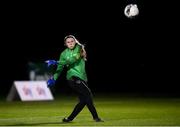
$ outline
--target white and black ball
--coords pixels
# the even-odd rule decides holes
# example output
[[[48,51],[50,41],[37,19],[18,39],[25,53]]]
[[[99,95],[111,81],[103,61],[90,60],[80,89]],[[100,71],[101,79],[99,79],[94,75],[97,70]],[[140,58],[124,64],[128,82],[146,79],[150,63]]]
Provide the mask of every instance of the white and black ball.
[[[124,12],[125,16],[129,18],[132,18],[138,16],[139,12],[138,6],[135,4],[129,4],[125,7]]]

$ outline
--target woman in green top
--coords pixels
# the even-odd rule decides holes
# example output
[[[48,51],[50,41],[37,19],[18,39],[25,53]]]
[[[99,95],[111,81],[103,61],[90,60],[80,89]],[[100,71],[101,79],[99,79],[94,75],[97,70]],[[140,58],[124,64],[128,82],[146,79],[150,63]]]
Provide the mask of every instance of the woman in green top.
[[[83,45],[78,42],[76,38],[72,35],[69,35],[65,37],[64,41],[65,45],[67,48],[62,52],[60,56],[59,61],[56,72],[50,80],[48,80],[48,86],[54,85],[56,80],[57,80],[62,71],[64,66],[67,66],[67,75],[66,77],[69,85],[72,89],[74,91],[78,94],[79,100],[78,104],[77,104],[72,112],[69,116],[69,117],[63,119],[63,122],[69,122],[73,120],[81,111],[84,107],[86,105],[91,113],[93,117],[93,119],[97,122],[102,122],[98,115],[95,107],[93,103],[92,95],[91,91],[88,87],[87,82],[87,77],[85,69],[86,53],[86,52]]]

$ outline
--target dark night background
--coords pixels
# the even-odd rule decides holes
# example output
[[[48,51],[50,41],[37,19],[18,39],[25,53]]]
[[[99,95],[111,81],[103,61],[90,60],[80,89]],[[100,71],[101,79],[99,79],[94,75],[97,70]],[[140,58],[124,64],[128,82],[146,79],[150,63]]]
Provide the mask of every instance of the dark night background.
[[[124,93],[155,94],[164,94],[170,96],[179,96],[178,81],[178,48],[176,44],[177,40],[176,30],[178,30],[178,22],[176,18],[176,14],[172,13],[167,8],[168,3],[164,6],[157,3],[150,3],[140,0],[132,1],[124,0],[119,2],[78,2],[50,3],[5,3],[1,12],[1,37],[1,48],[0,55],[1,59],[0,90],[0,95],[6,96],[14,80],[28,80],[27,63],[30,62],[42,62],[48,59],[58,59],[60,53],[64,48],[63,39],[66,35],[71,34],[75,35],[78,40],[83,43],[86,43],[86,49],[88,54],[87,71],[89,79],[89,87],[95,92],[111,92]],[[134,19],[129,19],[124,16],[124,7],[128,4],[133,2],[137,4],[140,11],[139,16]],[[65,91],[60,87],[66,87],[63,75],[60,78],[56,91]]]

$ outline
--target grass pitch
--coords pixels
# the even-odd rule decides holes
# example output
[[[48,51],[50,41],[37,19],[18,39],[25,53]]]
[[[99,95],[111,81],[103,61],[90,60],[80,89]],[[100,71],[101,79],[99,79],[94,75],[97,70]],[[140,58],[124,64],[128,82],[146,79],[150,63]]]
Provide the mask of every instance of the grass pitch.
[[[22,101],[7,102],[4,100],[0,100],[0,126],[176,126],[180,125],[180,98],[158,98],[152,97],[154,98],[146,97],[129,97],[113,95],[111,96],[107,96],[100,95],[94,96],[94,102],[98,111],[99,115],[105,122],[99,122],[101,123],[94,122],[89,111],[86,106],[81,113],[75,118],[73,122],[69,123],[65,123],[61,122],[63,118],[68,116],[77,102],[76,96],[71,96],[67,95],[69,96],[65,96],[55,97],[55,101],[37,102],[20,102]]]

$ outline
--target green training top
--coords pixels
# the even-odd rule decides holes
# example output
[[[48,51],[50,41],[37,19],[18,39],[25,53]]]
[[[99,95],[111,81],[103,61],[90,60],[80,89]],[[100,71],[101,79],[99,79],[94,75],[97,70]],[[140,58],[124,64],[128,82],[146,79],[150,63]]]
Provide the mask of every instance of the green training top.
[[[68,69],[66,77],[69,80],[73,76],[79,77],[81,79],[85,81],[87,81],[87,77],[85,69],[85,61],[81,55],[80,54],[81,50],[81,46],[80,46],[76,44],[74,48],[72,49],[66,48],[61,54],[59,59],[59,63],[57,67],[57,69],[54,75],[54,79],[57,80],[62,71],[64,66],[67,66]]]

